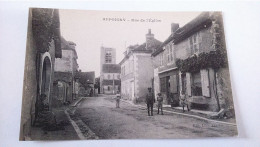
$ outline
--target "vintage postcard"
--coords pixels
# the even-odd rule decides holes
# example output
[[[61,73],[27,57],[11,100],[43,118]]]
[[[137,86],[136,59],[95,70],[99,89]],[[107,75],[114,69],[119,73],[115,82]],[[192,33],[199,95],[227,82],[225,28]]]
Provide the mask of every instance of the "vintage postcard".
[[[231,86],[222,16],[222,12],[147,12],[70,10],[39,8],[29,8],[24,80],[20,134],[20,140],[69,140],[92,139],[160,139],[217,137],[230,137],[238,135]]]

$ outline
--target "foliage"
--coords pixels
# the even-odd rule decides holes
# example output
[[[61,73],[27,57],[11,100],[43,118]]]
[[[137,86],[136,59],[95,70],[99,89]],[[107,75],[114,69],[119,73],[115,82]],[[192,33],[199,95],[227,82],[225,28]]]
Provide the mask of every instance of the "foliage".
[[[198,56],[195,54],[192,56],[188,58],[183,60],[181,59],[177,59],[176,64],[180,71],[183,72],[195,72],[200,70],[201,69],[210,68],[217,69],[226,66],[226,53],[223,51],[218,49],[218,50],[215,51],[205,52],[200,53]]]
[[[38,9],[36,8],[32,10],[32,24],[33,36],[35,40],[37,48],[38,48],[41,53],[43,53],[47,51],[49,51],[50,44],[53,38],[54,40],[55,36],[55,32],[59,25],[59,21],[55,16],[55,10],[53,9]]]

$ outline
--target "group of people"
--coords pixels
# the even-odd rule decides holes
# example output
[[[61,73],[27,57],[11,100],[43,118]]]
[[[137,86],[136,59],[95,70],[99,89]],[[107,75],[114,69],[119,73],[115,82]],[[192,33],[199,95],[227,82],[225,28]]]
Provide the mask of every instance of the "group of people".
[[[155,102],[156,101],[153,93],[152,92],[152,88],[149,87],[148,90],[148,92],[146,96],[146,101],[145,101],[147,105],[148,115],[149,116],[153,116],[153,106]],[[161,110],[161,114],[161,115],[165,115],[163,113],[163,97],[161,93],[158,93],[156,98],[158,103],[157,104],[158,110],[157,114],[159,114]],[[190,111],[190,106],[189,108],[188,102],[185,95],[183,91],[182,90],[180,97],[180,103],[183,109],[183,113],[184,111],[184,107],[187,106],[187,110]],[[116,108],[120,108],[119,105],[121,97],[120,93],[118,90],[115,98],[116,100]]]
[[[152,92],[152,88],[148,88],[148,93],[146,97],[146,101],[148,113],[148,116],[153,116],[153,105],[155,102],[154,94]],[[184,111],[184,107],[187,106],[187,110],[190,111],[190,107],[187,100],[185,95],[183,90],[181,93],[180,99],[180,103],[183,109],[183,113]],[[163,97],[160,92],[159,94],[158,92],[157,97],[157,99],[158,111],[157,113],[158,115],[161,109],[161,115],[163,115]]]
[[[148,88],[148,92],[146,96],[146,105],[147,103],[148,116],[153,116],[153,105],[155,102],[155,98],[153,93],[152,92],[152,88]],[[161,115],[163,115],[163,98],[160,92],[159,94],[158,92],[157,96],[158,106],[158,110],[157,114],[159,114],[161,108]]]

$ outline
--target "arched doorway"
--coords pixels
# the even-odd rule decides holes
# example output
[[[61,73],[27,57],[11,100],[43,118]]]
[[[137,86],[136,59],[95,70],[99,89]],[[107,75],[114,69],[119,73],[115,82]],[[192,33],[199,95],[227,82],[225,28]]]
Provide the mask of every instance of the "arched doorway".
[[[51,73],[51,61],[49,57],[47,56],[45,56],[43,61],[42,68],[41,89],[41,94],[45,94],[47,97],[47,98],[46,102],[49,103],[50,89]]]

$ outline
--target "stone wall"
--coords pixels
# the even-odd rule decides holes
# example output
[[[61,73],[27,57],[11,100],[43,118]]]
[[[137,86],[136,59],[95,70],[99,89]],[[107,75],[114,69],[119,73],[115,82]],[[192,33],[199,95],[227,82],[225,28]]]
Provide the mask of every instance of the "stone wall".
[[[134,100],[134,96],[133,98],[132,93],[134,89],[132,87],[132,82],[135,80],[132,78],[128,79],[127,79],[123,81],[122,80],[121,90],[121,94],[123,99],[132,100]]]
[[[37,86],[34,85],[38,82],[36,76],[36,70],[37,70],[36,66],[36,62],[37,52],[35,43],[33,38],[32,29],[32,13],[31,8],[29,12],[28,30],[27,37],[26,50],[26,54],[24,72],[24,80],[22,104],[21,120],[20,133],[20,140],[25,140],[24,136],[29,136],[30,134],[31,120],[31,111],[34,111],[37,94]]]
[[[148,87],[152,87],[153,70],[152,59],[150,54],[138,54],[133,56],[135,56],[135,91],[135,95],[137,99],[137,102],[144,101],[147,93],[148,91]]]
[[[229,69],[227,68],[222,68],[218,70],[216,74],[217,88],[217,92],[220,103],[220,107],[226,109],[233,109],[233,99],[232,95],[231,86],[230,76]]]
[[[54,73],[55,53],[55,43],[53,39],[50,44],[49,51],[44,53],[40,53],[35,43],[35,41],[33,37],[32,28],[32,9],[29,10],[28,29],[27,35],[26,54],[25,62],[24,81],[23,93],[22,104],[21,120],[20,131],[20,140],[24,140],[26,135],[28,137],[30,136],[30,132],[31,124],[35,117],[35,104],[39,93],[37,93],[37,88],[39,88],[39,92],[40,92],[41,88],[42,71],[43,67],[43,61],[45,57],[50,58],[50,62],[51,66],[50,74],[48,78],[50,78],[49,84],[49,94],[48,98],[50,107],[51,110],[52,106],[52,98]]]

